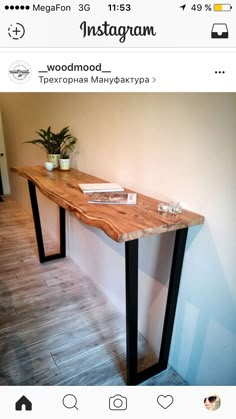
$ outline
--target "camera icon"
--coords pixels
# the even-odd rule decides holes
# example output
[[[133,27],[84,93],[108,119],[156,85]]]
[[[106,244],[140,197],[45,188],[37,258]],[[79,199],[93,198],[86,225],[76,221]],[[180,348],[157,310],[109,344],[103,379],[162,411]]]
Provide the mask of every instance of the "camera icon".
[[[127,398],[122,396],[118,394],[111,397],[109,399],[109,409],[112,410],[126,410],[127,408]]]

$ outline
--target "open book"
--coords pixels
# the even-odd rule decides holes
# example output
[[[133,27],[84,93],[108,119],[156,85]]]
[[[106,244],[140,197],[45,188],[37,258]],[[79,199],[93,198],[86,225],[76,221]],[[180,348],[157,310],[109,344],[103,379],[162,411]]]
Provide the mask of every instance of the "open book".
[[[132,204],[136,204],[137,198],[137,194],[135,193],[128,193],[122,192],[124,193],[113,192],[115,193],[95,193],[90,195],[89,198],[88,202],[90,203],[107,204],[128,204],[128,205]]]
[[[90,183],[86,184],[85,183],[81,184],[78,184],[79,188],[84,192],[82,193],[104,192],[113,192],[118,191],[116,192],[123,191],[124,191],[124,188],[118,184],[114,183]]]

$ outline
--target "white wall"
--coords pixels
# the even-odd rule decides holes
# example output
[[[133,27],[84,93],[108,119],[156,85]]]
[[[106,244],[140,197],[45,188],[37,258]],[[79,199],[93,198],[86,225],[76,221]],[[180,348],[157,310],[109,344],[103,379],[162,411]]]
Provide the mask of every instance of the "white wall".
[[[235,264],[236,244],[235,236],[236,218],[235,206],[236,174],[235,164],[236,158],[236,94],[57,94],[1,94],[0,99],[9,165],[40,164],[46,156],[33,145],[21,145],[24,140],[33,138],[35,130],[51,125],[57,130],[68,124],[74,134],[79,138],[79,153],[74,160],[74,167],[157,198],[180,200],[186,208],[206,216],[205,226],[190,228],[181,282],[170,360],[171,365],[192,385],[236,385],[236,297]],[[73,258],[94,280],[97,285],[103,289],[118,308],[124,311],[124,247],[113,242],[100,231],[82,225],[72,216],[68,216],[68,251]],[[156,237],[151,237],[140,240],[139,327],[158,351],[159,347],[168,281],[170,252],[173,242],[173,233]],[[25,181],[12,174],[11,183],[13,194],[22,206],[29,208],[28,194]],[[43,198],[40,202],[45,215],[49,210],[53,215],[56,209]],[[50,230],[55,230],[48,217]]]
[[[4,134],[2,124],[1,112],[0,114],[0,174],[2,185],[3,193],[6,194],[10,194],[10,188],[9,177],[7,160],[6,153],[5,145]]]

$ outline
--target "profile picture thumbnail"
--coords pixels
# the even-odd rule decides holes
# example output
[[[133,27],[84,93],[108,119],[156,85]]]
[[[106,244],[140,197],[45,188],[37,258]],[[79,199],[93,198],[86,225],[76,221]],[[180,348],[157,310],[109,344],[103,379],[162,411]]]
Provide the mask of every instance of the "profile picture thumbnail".
[[[217,395],[215,393],[204,398],[204,404],[206,409],[209,410],[213,411],[218,409],[220,407],[221,403],[220,397]]]

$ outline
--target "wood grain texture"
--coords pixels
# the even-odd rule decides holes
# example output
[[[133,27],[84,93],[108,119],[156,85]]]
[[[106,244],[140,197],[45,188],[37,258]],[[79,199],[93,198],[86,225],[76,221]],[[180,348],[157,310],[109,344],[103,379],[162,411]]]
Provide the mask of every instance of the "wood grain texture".
[[[36,166],[32,167],[12,167],[11,171],[33,182],[41,192],[52,201],[72,213],[84,223],[98,228],[102,230],[111,238],[117,242],[123,242],[132,240],[147,236],[176,230],[204,223],[204,216],[183,209],[182,214],[172,215],[160,214],[157,210],[159,200],[137,193],[137,205],[114,205],[88,204],[88,195],[82,193],[78,187],[78,183],[97,183],[106,181],[77,170],[72,169],[68,172],[57,170],[48,173],[45,168],[41,166]],[[127,192],[135,192],[130,190],[126,189]]]

